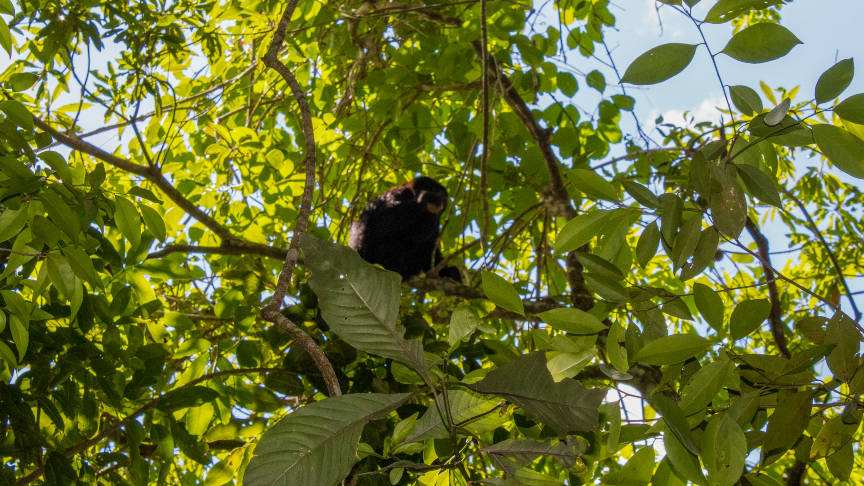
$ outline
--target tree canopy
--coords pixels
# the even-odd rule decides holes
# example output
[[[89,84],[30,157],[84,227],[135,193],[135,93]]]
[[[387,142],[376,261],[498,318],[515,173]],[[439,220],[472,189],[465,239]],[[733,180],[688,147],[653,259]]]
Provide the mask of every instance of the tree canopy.
[[[0,81],[0,484],[408,485],[741,485],[862,484],[862,316],[853,283],[863,274],[864,94],[849,94],[855,60],[801,65],[816,84],[814,94],[765,85],[727,85],[715,62],[711,75],[724,90],[721,121],[679,126],[658,119],[656,130],[645,130],[634,113],[633,89],[674,78],[698,56],[726,56],[745,65],[775,61],[802,43],[782,22],[784,0],[718,0],[704,13],[699,0],[656,0],[656,7],[693,20],[691,32],[645,52],[625,67],[604,40],[617,23],[608,0],[560,0],[543,5],[509,0],[444,2],[168,1],[0,0],[0,44],[10,59]],[[430,274],[406,279],[365,262],[344,244],[367,200],[420,174],[439,180],[452,197],[442,220],[443,265],[459,266],[464,284]],[[725,46],[704,40],[708,24],[727,24]],[[786,235],[791,248],[769,248],[768,230]],[[575,101],[585,89],[603,95],[596,107]],[[605,74],[579,67],[589,57],[609,65]],[[541,10],[558,18],[543,31],[537,27]]]

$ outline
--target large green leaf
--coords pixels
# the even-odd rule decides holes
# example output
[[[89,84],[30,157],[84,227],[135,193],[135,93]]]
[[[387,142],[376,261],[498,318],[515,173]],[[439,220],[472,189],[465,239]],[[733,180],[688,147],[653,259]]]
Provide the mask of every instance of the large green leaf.
[[[733,340],[737,340],[747,336],[759,327],[769,316],[771,309],[771,303],[766,299],[758,299],[754,300],[746,300],[738,304],[733,311],[730,320],[730,335]]]
[[[557,253],[566,253],[578,249],[599,234],[602,229],[609,220],[613,213],[608,210],[596,210],[580,215],[568,222],[560,232],[554,242],[553,247]]]
[[[838,62],[833,66],[827,70],[820,76],[815,89],[815,97],[817,105],[832,100],[840,96],[851,83],[854,75],[854,61],[850,58]]]
[[[748,451],[748,444],[743,431],[739,425],[724,412],[710,419],[702,439],[703,460],[708,471],[708,483],[713,486],[732,486],[737,484],[745,465],[745,461]]]
[[[782,208],[782,202],[777,189],[770,177],[757,167],[745,164],[741,164],[737,166],[739,170],[738,174],[741,178],[750,194],[764,202],[778,208]]]
[[[682,400],[679,404],[684,414],[689,416],[698,413],[710,404],[717,396],[726,384],[727,377],[733,372],[735,367],[733,363],[725,359],[718,359],[701,368],[684,387]]]
[[[864,124],[864,94],[857,94],[847,98],[835,106],[834,111],[841,119],[858,124]]]
[[[500,405],[500,400],[487,398],[471,392],[462,390],[450,390],[447,394],[449,410],[454,423],[459,423],[465,429],[477,434],[481,434],[496,428],[505,422],[511,420],[506,414],[489,413]],[[410,436],[405,439],[403,443],[418,442],[430,439],[442,439],[450,437],[449,432],[439,414],[438,407],[435,403],[431,403],[424,414],[417,422]]]
[[[864,140],[837,126],[824,124],[819,124],[812,127],[813,136],[818,147],[833,164],[843,171],[852,176],[864,180]]]
[[[333,397],[306,405],[283,418],[262,435],[243,477],[244,486],[291,486],[295,485],[332,486],[346,477],[357,459],[357,450],[361,432],[367,422],[384,416],[410,398],[412,394],[397,394],[391,395],[366,393]]]
[[[712,288],[700,283],[695,283],[693,287],[694,299],[697,308],[702,316],[709,325],[716,330],[719,331],[723,328],[725,309],[722,298]]]
[[[658,393],[654,398],[655,406],[657,410],[662,416],[668,430],[672,432],[686,449],[691,453],[697,455],[699,454],[699,447],[694,440],[690,427],[683,411],[678,405],[666,396]]]
[[[729,88],[732,101],[736,107],[744,114],[748,116],[761,113],[763,109],[763,105],[760,97],[756,91],[746,86],[731,86]]]
[[[396,328],[399,311],[400,291],[400,278],[398,274],[384,270],[364,261],[357,252],[341,245],[326,242],[305,234],[301,243],[306,257],[305,264],[310,273],[308,280],[309,285],[318,297],[322,315],[332,330],[350,345],[368,353],[397,360],[422,373],[426,370],[422,343],[416,340],[405,340],[404,335],[405,327]]]
[[[128,200],[120,196],[115,196],[116,210],[114,214],[117,226],[131,245],[133,249],[138,247],[140,243],[142,230],[141,223],[141,218],[135,205]]]
[[[774,23],[757,23],[734,35],[721,52],[739,61],[750,63],[761,63],[771,61],[785,56],[795,45],[803,43],[797,37],[784,27]]]
[[[593,315],[578,309],[570,308],[560,308],[542,312],[536,316],[554,328],[573,334],[594,334],[606,329],[605,325]]]
[[[762,465],[768,465],[779,459],[798,439],[804,431],[809,422],[814,393],[811,389],[791,394],[778,401],[777,407],[769,419],[767,431],[762,444]]]
[[[524,315],[524,307],[519,294],[511,284],[505,279],[490,271],[482,270],[482,288],[488,299],[494,303],[499,307],[519,314]]]
[[[670,43],[653,48],[636,58],[628,67],[620,82],[638,85],[650,85],[662,82],[680,73],[690,64],[698,46],[689,44],[675,43]]]
[[[502,367],[489,372],[482,381],[465,386],[479,393],[496,395],[513,403],[541,422],[549,426],[563,439],[572,431],[591,431],[596,428],[599,418],[599,406],[606,394],[605,390],[597,388],[587,389],[576,380],[565,378],[556,384],[546,366],[545,352],[534,352],[509,362]]]

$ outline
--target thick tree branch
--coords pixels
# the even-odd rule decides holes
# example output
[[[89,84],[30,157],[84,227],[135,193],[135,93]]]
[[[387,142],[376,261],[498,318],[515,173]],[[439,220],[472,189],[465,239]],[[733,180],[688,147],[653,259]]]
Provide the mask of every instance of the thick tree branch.
[[[280,20],[268,50],[262,59],[264,65],[276,71],[289,86],[301,112],[303,134],[305,141],[305,161],[306,177],[297,223],[271,300],[260,312],[260,317],[266,321],[275,323],[288,333],[295,341],[299,342],[315,362],[322,374],[331,397],[341,395],[341,389],[333,367],[319,346],[301,329],[280,312],[286,290],[292,279],[294,269],[298,260],[301,238],[305,234],[311,212],[311,207],[315,182],[316,160],[316,150],[311,111],[305,94],[290,71],[278,58],[279,52],[284,41],[286,30],[299,0],[290,0]]]
[[[236,242],[218,246],[175,245],[171,244],[167,245],[162,249],[147,255],[147,259],[158,259],[174,253],[192,253],[222,255],[257,255],[280,260],[284,260],[287,255],[287,250],[283,248],[279,248],[261,244],[252,244],[250,243],[238,244]]]
[[[770,253],[767,239],[759,230],[753,221],[748,217],[745,222],[745,227],[755,242],[761,259],[763,270],[767,283],[771,308],[768,319],[772,334],[774,338],[775,344],[782,355],[787,358],[791,358],[791,354],[788,349],[785,334],[786,328],[781,320],[782,312],[779,293],[774,272],[770,260]]]

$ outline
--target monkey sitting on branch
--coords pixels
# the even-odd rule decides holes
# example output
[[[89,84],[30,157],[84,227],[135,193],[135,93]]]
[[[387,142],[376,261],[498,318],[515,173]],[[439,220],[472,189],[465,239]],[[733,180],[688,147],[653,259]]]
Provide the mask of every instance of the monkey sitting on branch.
[[[444,259],[438,246],[440,218],[448,204],[449,197],[445,188],[430,177],[419,177],[395,187],[369,201],[358,221],[353,223],[350,230],[349,247],[357,251],[364,260],[400,274],[403,280],[428,271]],[[448,266],[439,270],[439,276],[462,282],[461,275],[457,267]]]

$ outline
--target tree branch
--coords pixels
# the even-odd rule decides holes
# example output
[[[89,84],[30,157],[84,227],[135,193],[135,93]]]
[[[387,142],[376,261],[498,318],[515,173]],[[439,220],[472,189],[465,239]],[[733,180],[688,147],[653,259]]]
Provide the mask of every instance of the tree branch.
[[[238,244],[235,242],[219,246],[176,245],[172,244],[167,245],[162,249],[147,255],[147,259],[158,259],[174,253],[192,253],[222,255],[257,255],[275,259],[284,260],[287,255],[287,250],[283,248],[279,248],[261,244],[254,244],[250,243]]]
[[[771,308],[768,319],[772,334],[774,338],[775,344],[782,355],[787,358],[791,358],[791,354],[788,349],[785,335],[786,327],[781,320],[782,312],[779,293],[774,272],[770,260],[770,253],[767,239],[759,230],[751,218],[748,217],[745,222],[745,227],[756,243],[767,283]]]
[[[341,389],[333,367],[320,347],[301,329],[280,312],[286,290],[292,279],[293,271],[298,259],[301,240],[306,231],[311,212],[311,207],[315,182],[316,158],[316,148],[310,107],[304,93],[288,68],[278,59],[279,51],[284,41],[287,28],[299,0],[290,0],[280,20],[267,52],[262,58],[264,65],[276,71],[289,86],[301,112],[303,133],[305,141],[305,166],[306,172],[305,183],[297,223],[272,297],[269,303],[260,310],[261,319],[276,324],[288,333],[295,341],[299,342],[315,362],[321,372],[331,397],[341,395]]]

